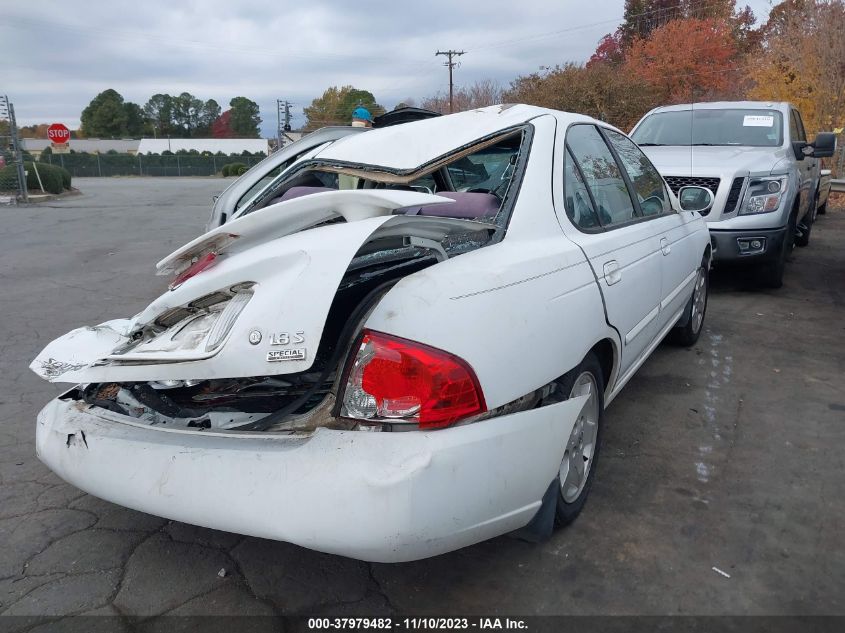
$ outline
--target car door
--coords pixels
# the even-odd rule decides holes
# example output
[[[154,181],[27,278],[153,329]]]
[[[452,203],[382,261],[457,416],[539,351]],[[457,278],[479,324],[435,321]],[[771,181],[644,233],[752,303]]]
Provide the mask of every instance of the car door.
[[[803,160],[797,161],[798,171],[800,180],[799,185],[800,204],[799,219],[810,207],[814,203],[815,183],[815,179],[818,159],[806,156]],[[797,110],[791,107],[790,112],[790,142],[806,142],[806,136],[802,120]]]
[[[596,126],[589,124],[574,124],[567,130],[564,157],[564,196],[567,216],[578,230],[566,233],[582,250],[590,263],[602,293],[608,321],[619,333],[622,344],[619,375],[624,377],[648,349],[657,333],[661,281],[659,241],[650,222],[643,222],[617,160]]]
[[[696,214],[692,212],[677,212],[672,206],[665,182],[651,162],[633,141],[618,132],[604,128],[603,132],[616,153],[632,187],[634,196],[639,205],[643,217],[651,218],[650,225],[655,234],[659,236],[661,283],[658,329],[661,333],[677,321],[691,294],[702,255],[693,245],[697,231]]]

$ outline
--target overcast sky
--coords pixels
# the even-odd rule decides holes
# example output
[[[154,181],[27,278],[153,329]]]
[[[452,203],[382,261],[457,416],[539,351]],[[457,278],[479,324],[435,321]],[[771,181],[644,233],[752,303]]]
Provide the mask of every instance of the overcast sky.
[[[490,78],[506,87],[514,77],[568,61],[586,61],[603,35],[614,30],[622,18],[624,0],[491,0],[468,2],[453,0],[396,1],[346,0],[263,1],[201,0],[0,0],[0,37],[4,52],[0,72],[0,90],[14,102],[19,125],[56,121],[78,128],[80,112],[98,92],[113,87],[127,100],[143,105],[152,94],[189,92],[202,99],[214,98],[225,110],[232,96],[253,98],[261,108],[263,136],[276,135],[276,98],[293,101],[294,127],[303,123],[302,108],[331,85],[350,85],[371,91],[387,109],[409,97],[417,99],[448,90],[448,73],[436,51],[450,49],[466,50],[454,77],[457,85]],[[748,1],[760,21],[769,11],[768,0]]]

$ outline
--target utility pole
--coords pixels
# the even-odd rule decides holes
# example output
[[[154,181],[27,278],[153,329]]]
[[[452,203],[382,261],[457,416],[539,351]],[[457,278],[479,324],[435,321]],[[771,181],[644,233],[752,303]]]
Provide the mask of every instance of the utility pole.
[[[457,57],[465,54],[465,51],[458,51],[454,50],[442,51],[437,50],[436,55],[437,56],[443,55],[448,57],[448,61],[443,64],[449,68],[449,112],[453,113],[453,68],[459,63],[454,61],[453,62],[453,57]]]
[[[292,104],[286,100],[277,99],[277,151],[283,147],[284,143],[284,133],[292,130],[290,125],[291,115],[290,108]]]

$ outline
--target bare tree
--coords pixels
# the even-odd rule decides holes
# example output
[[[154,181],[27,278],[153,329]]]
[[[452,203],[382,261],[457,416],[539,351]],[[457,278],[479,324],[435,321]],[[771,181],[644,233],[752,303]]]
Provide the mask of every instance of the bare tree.
[[[489,79],[477,81],[469,86],[459,87],[453,92],[454,112],[464,111],[497,104],[503,101],[504,90],[496,81]],[[449,94],[438,93],[433,96],[424,98],[421,103],[421,107],[445,114],[449,113]]]

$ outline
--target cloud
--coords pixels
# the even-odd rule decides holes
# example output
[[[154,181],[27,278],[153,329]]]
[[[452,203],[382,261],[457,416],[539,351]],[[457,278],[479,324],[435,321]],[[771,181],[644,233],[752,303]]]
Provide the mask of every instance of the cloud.
[[[203,99],[215,98],[225,108],[232,97],[243,95],[260,103],[264,135],[275,134],[277,97],[294,102],[295,125],[303,124],[302,109],[329,86],[351,84],[371,91],[387,108],[408,97],[419,99],[448,90],[448,74],[435,50],[452,48],[466,51],[454,76],[458,85],[488,78],[506,85],[517,76],[568,61],[585,61],[602,35],[615,29],[622,16],[623,0],[593,2],[586,12],[583,3],[536,0],[489,0],[485,3],[433,0],[410,2],[311,0],[304,2],[205,0],[128,2],[124,0],[75,2],[48,0],[36,3],[19,1],[5,6],[0,33],[8,58],[0,72],[0,82],[15,105],[19,124],[60,121],[76,128],[82,109],[101,91],[112,87],[129,100],[143,105],[152,94],[189,92]],[[764,0],[751,3],[761,17],[767,12]]]

